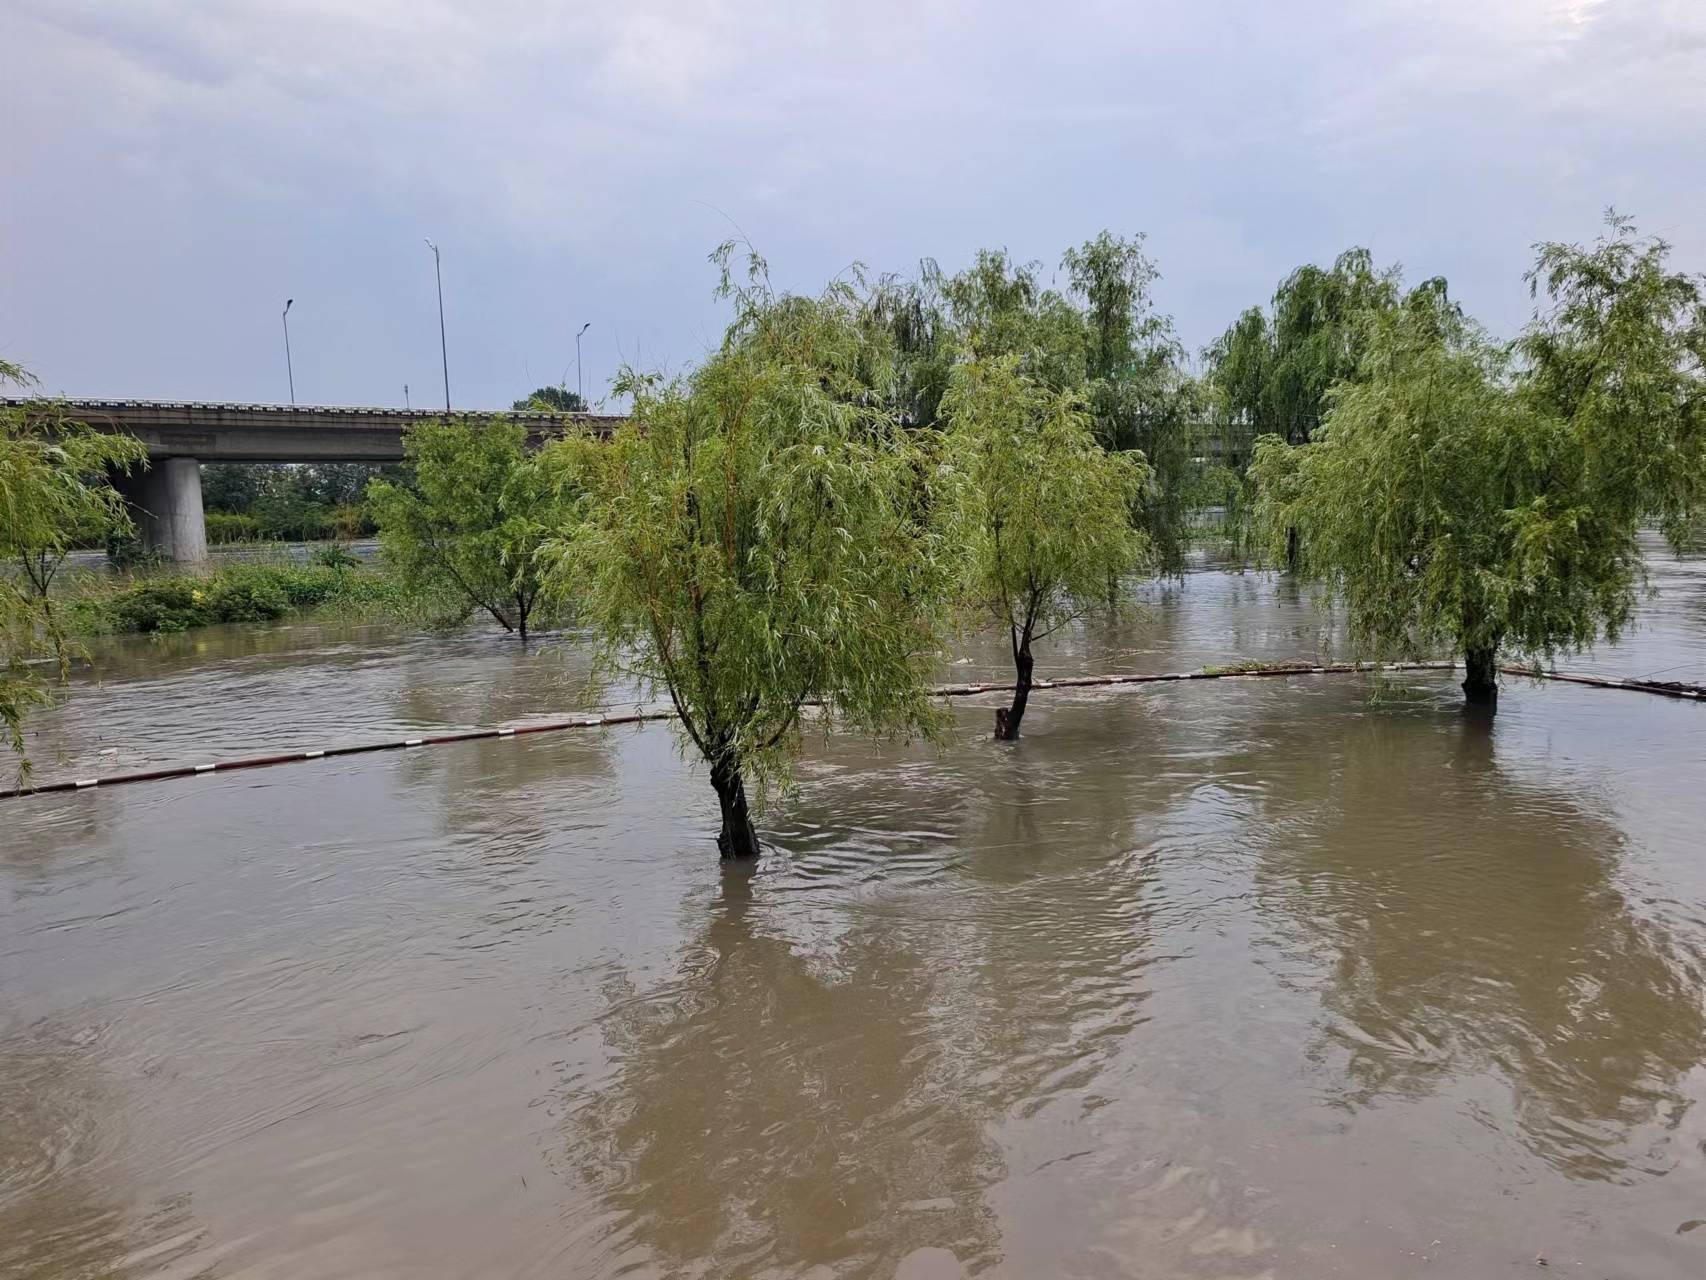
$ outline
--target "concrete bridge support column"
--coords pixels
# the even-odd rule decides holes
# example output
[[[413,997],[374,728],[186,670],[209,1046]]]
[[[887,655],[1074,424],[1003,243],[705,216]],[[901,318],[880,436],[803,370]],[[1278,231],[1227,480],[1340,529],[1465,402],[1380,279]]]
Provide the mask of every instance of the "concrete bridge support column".
[[[177,563],[199,563],[207,559],[206,536],[199,465],[195,458],[174,457],[152,460],[149,470],[125,477],[120,485],[144,546]]]

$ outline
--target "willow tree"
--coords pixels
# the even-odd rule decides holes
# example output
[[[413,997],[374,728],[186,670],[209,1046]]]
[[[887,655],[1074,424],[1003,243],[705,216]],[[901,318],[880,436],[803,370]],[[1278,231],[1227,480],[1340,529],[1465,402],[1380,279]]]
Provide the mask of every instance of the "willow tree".
[[[1327,412],[1327,390],[1355,374],[1361,361],[1361,343],[1369,328],[1362,320],[1369,311],[1391,311],[1399,301],[1398,269],[1377,270],[1368,249],[1346,249],[1329,267],[1306,263],[1282,280],[1274,292],[1271,313],[1252,306],[1203,352],[1204,364],[1232,428],[1233,464],[1246,462],[1251,441],[1262,435],[1277,435],[1288,444],[1307,444]]]
[[[961,338],[948,314],[943,294],[943,276],[937,263],[928,259],[922,261],[917,279],[892,276],[883,278],[865,300],[866,320],[878,330],[877,340],[870,345],[889,362],[893,374],[886,379],[889,402],[908,423],[928,427],[935,426],[953,366],[961,354]]]
[[[586,461],[586,518],[550,549],[557,573],[573,584],[583,615],[600,633],[604,663],[667,695],[677,714],[682,743],[706,762],[721,811],[718,851],[727,859],[758,854],[748,784],[760,797],[789,775],[808,706],[822,706],[822,723],[874,734],[934,734],[944,721],[928,694],[947,614],[953,562],[936,523],[934,432],[904,423],[881,379],[890,364],[857,282],[838,282],[816,297],[776,295],[758,258],[738,285],[728,271],[732,245],[715,254],[736,314],[719,349],[693,374],[671,382],[626,373],[617,390],[633,398],[629,421]]]
[[[537,552],[558,531],[551,505],[556,486],[539,459],[528,451],[526,428],[520,422],[455,420],[414,424],[404,433],[405,473],[399,480],[375,480],[368,489],[368,503],[378,526],[383,552],[405,580],[416,588],[447,591],[525,640],[542,598],[543,581]]]
[[[1245,311],[1204,353],[1207,388],[1223,420],[1225,466],[1240,480],[1254,458],[1254,443],[1263,436],[1276,435],[1289,445],[1306,445],[1324,420],[1332,388],[1359,375],[1367,336],[1374,331],[1373,316],[1393,312],[1402,300],[1399,268],[1376,269],[1370,251],[1359,247],[1341,253],[1330,268],[1304,263],[1279,283],[1268,312],[1256,306]],[[1272,510],[1271,500],[1234,483],[1228,504],[1237,540],[1253,533],[1243,522],[1261,504]],[[1298,530],[1286,530],[1285,565],[1298,568]],[[1431,296],[1443,295],[1444,279],[1434,279],[1420,287]]]
[[[1300,529],[1303,571],[1323,578],[1347,604],[1353,644],[1375,657],[1447,647],[1464,659],[1464,694],[1470,705],[1495,710],[1500,653],[1535,661],[1617,637],[1630,615],[1644,571],[1636,535],[1644,518],[1657,515],[1678,538],[1697,516],[1706,487],[1706,389],[1700,363],[1706,344],[1700,280],[1665,270],[1667,247],[1618,220],[1593,248],[1543,244],[1532,280],[1550,302],[1516,345],[1492,344],[1445,301],[1443,288],[1418,290],[1397,310],[1369,314],[1359,375],[1334,388],[1325,422],[1310,444],[1294,447],[1275,435],[1259,441],[1252,473],[1264,494],[1270,535]]]
[[[1013,357],[1026,377],[1054,390],[1082,389],[1086,381],[1086,330],[1082,314],[1066,295],[1040,283],[1038,262],[1015,263],[1005,250],[979,250],[971,267],[941,282],[941,293],[959,340],[961,358]]]
[[[995,737],[1017,739],[1034,680],[1033,646],[1108,595],[1108,586],[1136,566],[1148,548],[1145,538],[1131,524],[1130,511],[1148,473],[1139,453],[1106,451],[1097,440],[1083,402],[1075,392],[1054,390],[1023,374],[1016,357],[974,361],[958,368],[943,404],[948,457],[958,484],[954,506],[957,534],[966,554],[965,593],[971,605],[1007,629],[1015,670],[1015,690],[1011,705],[996,711]]]
[[[109,534],[131,527],[122,499],[109,482],[109,473],[146,465],[146,451],[135,439],[101,432],[70,418],[62,405],[48,399],[0,407],[0,557],[17,566],[18,575],[0,574],[0,723],[11,751],[22,757],[25,712],[48,696],[33,661],[42,655],[56,660],[62,678],[69,658],[66,640],[53,608],[51,589],[58,570],[74,545],[100,544]],[[34,380],[19,367],[0,360],[0,383],[30,386]]]
[[[1144,236],[1124,237],[1104,231],[1062,258],[1072,299],[1081,301],[1085,343],[1085,398],[1096,436],[1111,451],[1140,450],[1151,472],[1132,514],[1147,536],[1159,568],[1168,573],[1183,572],[1186,493],[1194,466],[1192,437],[1202,406],[1196,382],[1183,371],[1184,355],[1169,318],[1155,311],[1150,291],[1160,272],[1144,248]]]
[[[1538,246],[1536,264],[1526,279],[1545,307],[1516,344],[1525,368],[1521,392],[1533,410],[1565,422],[1591,455],[1596,504],[1627,525],[1654,518],[1677,548],[1699,534],[1706,503],[1706,276],[1667,270],[1670,246],[1661,239],[1640,235],[1631,220],[1608,210],[1606,231],[1591,247],[1549,241]]]

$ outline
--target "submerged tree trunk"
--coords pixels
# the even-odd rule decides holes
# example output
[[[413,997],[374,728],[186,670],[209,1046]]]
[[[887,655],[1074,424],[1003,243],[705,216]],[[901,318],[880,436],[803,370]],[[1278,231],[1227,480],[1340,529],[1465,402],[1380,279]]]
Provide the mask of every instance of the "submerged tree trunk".
[[[995,715],[995,739],[1000,740],[1015,740],[1019,737],[1021,722],[1025,712],[1033,676],[1033,662],[1028,638],[1015,647],[1014,656],[1016,673],[1015,692],[1011,706],[1007,708],[997,708]]]
[[[1466,676],[1461,686],[1468,706],[1491,714],[1496,713],[1498,692],[1496,661],[1496,646],[1468,648],[1465,653]]]
[[[719,855],[724,859],[741,859],[757,857],[760,851],[759,841],[752,823],[738,759],[726,755],[711,765],[711,779],[720,803],[722,824],[718,839]]]

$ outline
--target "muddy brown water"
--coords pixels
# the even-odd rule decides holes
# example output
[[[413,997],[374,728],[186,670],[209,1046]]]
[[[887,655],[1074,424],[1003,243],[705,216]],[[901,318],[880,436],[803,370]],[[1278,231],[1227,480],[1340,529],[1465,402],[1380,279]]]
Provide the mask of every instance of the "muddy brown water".
[[[715,800],[663,726],[490,742],[0,804],[0,1277],[946,1276],[1347,1277],[1553,1273],[1590,1277],[1700,1277],[1706,1262],[1706,706],[1567,686],[1509,683],[1490,732],[1461,717],[1450,676],[1407,677],[1374,703],[1363,678],[1304,678],[1038,695],[1018,745],[989,742],[989,708],[958,707],[962,739],[944,751],[831,739],[808,748],[794,797],[765,820],[771,852],[751,871],[719,869],[711,840]],[[559,712],[585,705],[584,662],[571,636],[523,651],[497,637],[300,626],[112,644],[34,735],[43,777]],[[1144,618],[1080,626],[1040,661],[1041,670],[1153,670],[1334,652],[1335,626],[1280,582],[1211,571],[1153,591]],[[1570,667],[1706,679],[1706,564],[1663,560],[1636,634]],[[953,673],[1000,672],[993,644]]]

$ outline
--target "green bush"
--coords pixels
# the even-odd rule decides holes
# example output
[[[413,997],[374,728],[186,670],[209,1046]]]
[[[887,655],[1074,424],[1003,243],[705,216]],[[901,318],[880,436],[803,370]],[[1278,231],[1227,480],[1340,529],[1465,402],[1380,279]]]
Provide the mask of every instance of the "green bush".
[[[205,606],[215,620],[221,622],[250,622],[271,620],[284,616],[292,607],[292,602],[283,586],[273,573],[233,570],[211,581],[201,594],[205,600]]]
[[[140,582],[117,595],[108,603],[112,630],[138,632],[174,632],[208,624],[216,620],[206,604],[206,593],[198,581],[190,578],[164,577]]]
[[[261,537],[258,521],[251,515],[215,511],[206,513],[204,517],[208,543],[220,545],[258,541]]]
[[[312,553],[310,560],[313,565],[334,569],[357,568],[362,564],[360,557],[354,554],[348,547],[341,544],[335,544],[319,548]]]
[[[256,504],[252,515],[262,536],[268,540],[291,541],[315,541],[331,537],[335,529],[330,508],[302,501],[279,497],[270,497]]]
[[[74,631],[84,634],[175,632],[218,623],[260,623],[311,611],[351,618],[386,618],[436,626],[466,616],[456,596],[416,589],[375,566],[273,564],[233,564],[206,576],[161,575],[129,580],[82,578],[65,601],[65,620]]]
[[[164,563],[163,553],[157,549],[146,548],[133,528],[111,531],[106,538],[106,551],[109,562],[117,568],[126,569],[153,567]]]

